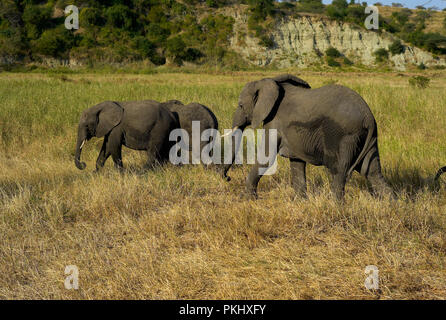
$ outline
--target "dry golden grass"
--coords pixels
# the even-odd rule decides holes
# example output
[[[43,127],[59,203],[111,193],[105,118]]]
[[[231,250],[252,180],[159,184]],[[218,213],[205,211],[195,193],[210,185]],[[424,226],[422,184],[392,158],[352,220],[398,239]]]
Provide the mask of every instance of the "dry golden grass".
[[[145,160],[144,153],[125,149],[122,156],[127,169],[123,175],[116,172],[109,161],[101,174],[92,173],[102,140],[96,139],[86,144],[83,156],[88,165],[85,171],[76,170],[73,160],[77,121],[81,110],[103,100],[178,99],[184,102],[199,101],[214,110],[222,128],[227,128],[241,88],[248,81],[268,75],[260,72],[221,75],[189,74],[127,75],[84,75],[0,74],[0,299],[109,299],[113,298],[158,299],[385,299],[446,299],[446,188],[431,181],[435,171],[446,162],[446,106],[445,73],[430,74],[432,85],[426,89],[413,89],[408,86],[408,77],[394,74],[351,74],[305,73],[299,75],[315,87],[334,81],[346,85],[358,91],[370,105],[378,122],[380,137],[380,149],[385,176],[398,194],[398,201],[372,198],[364,179],[356,174],[348,184],[345,205],[338,205],[329,196],[328,180],[322,168],[309,167],[309,200],[292,200],[288,162],[280,158],[278,174],[261,179],[258,201],[246,200],[241,195],[249,166],[241,166],[230,171],[232,182],[222,181],[217,174],[200,166],[176,167],[170,165],[147,172],[141,170]],[[380,290],[372,293],[364,287],[366,265],[379,266]],[[77,265],[80,273],[79,290],[66,290],[64,270],[66,265]]]

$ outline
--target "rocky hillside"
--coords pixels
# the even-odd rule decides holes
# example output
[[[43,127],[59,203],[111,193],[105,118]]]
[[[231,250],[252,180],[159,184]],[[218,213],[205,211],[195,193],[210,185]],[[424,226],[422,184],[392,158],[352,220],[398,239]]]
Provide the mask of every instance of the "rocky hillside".
[[[380,17],[379,31],[371,31],[364,28],[365,4],[336,0],[329,5],[324,5],[321,0],[300,0],[293,2],[276,2],[272,0],[116,0],[59,0],[55,1],[1,0],[0,5],[0,66],[23,65],[35,65],[80,67],[103,65],[123,65],[142,62],[148,66],[173,65],[177,66],[190,65],[219,66],[235,69],[266,66],[279,68],[296,67],[310,68],[323,66],[334,67],[372,67],[402,70],[409,68],[446,68],[446,20],[442,12],[402,8],[382,10],[385,14]],[[64,9],[69,3],[79,7],[79,29],[67,30],[64,25]]]
[[[247,21],[248,17],[243,10],[228,10],[227,14],[231,15],[235,20],[234,33],[230,41],[230,48],[238,53],[249,63],[260,66],[274,65],[280,68],[293,66],[304,67],[311,65],[324,64],[324,53],[331,47],[336,48],[344,56],[356,64],[361,64],[365,66],[376,66],[376,51],[382,48],[388,50],[397,37],[387,32],[380,33],[364,29],[353,24],[334,20],[318,15],[302,15],[298,17],[285,17],[276,22],[270,33],[273,43],[269,49],[260,44],[257,38],[247,31]],[[389,55],[390,66],[398,70],[405,70],[407,65],[413,65],[417,66],[422,64],[428,67],[446,65],[445,59],[405,43],[403,53]]]

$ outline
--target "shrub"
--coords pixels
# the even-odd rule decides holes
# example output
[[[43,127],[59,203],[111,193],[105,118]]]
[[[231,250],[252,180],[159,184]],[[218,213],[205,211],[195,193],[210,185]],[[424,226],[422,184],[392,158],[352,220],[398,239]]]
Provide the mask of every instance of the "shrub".
[[[127,6],[123,5],[114,5],[114,6],[107,8],[105,12],[106,17],[107,21],[107,24],[113,27],[122,29],[131,30],[135,27],[135,18],[133,13]]]
[[[326,51],[325,53],[327,57],[331,57],[336,58],[341,56],[341,54],[337,49],[333,47],[329,47]]]
[[[414,76],[409,79],[409,83],[411,86],[423,89],[428,87],[429,85],[430,79],[426,77],[422,76]]]
[[[79,17],[80,21],[79,21],[81,26],[85,27],[96,26],[102,26],[105,22],[103,18],[99,9],[95,8],[90,8],[86,7],[88,8],[83,8],[80,12]]]
[[[388,51],[386,49],[382,48],[381,48],[377,50],[372,54],[375,56],[376,62],[382,62],[388,59]]]
[[[33,47],[33,52],[47,56],[56,57],[61,57],[69,49],[73,46],[74,42],[74,37],[72,33],[63,26],[55,29],[50,29],[43,32],[40,38],[32,42],[34,49]]]
[[[146,31],[148,39],[157,44],[158,45],[162,45],[170,35],[170,31],[167,29],[163,28],[160,24],[156,23],[150,23],[148,26]]]
[[[45,28],[49,27],[51,19],[51,8],[49,7],[43,8],[39,6],[35,5],[27,5],[24,10],[22,17],[28,37],[32,39],[37,39],[41,34]]]
[[[149,58],[153,56],[155,52],[155,45],[147,39],[141,36],[139,36],[134,38],[134,44],[138,52],[144,58]]]
[[[421,70],[425,70],[427,67],[423,64],[425,63],[421,63],[416,67]]]
[[[273,48],[275,44],[271,37],[264,35],[263,34],[260,38],[260,42],[259,43],[263,46],[267,48]]]
[[[340,63],[336,61],[333,57],[327,57],[327,62],[328,66],[333,67],[340,67],[341,65]]]
[[[343,20],[347,14],[347,11],[344,9],[337,8],[336,6],[332,5],[328,5],[326,8],[326,14],[331,18],[337,20]]]
[[[184,61],[188,61],[191,62],[195,61],[200,58],[204,56],[201,51],[195,48],[188,48],[185,52],[182,58],[183,58]]]
[[[166,46],[168,51],[171,56],[181,58],[185,52],[186,46],[186,45],[180,36],[176,36],[167,40]]]
[[[299,6],[297,9],[297,11],[314,13],[321,13],[323,12],[325,7],[324,6],[322,2],[322,0],[300,0],[299,2]]]
[[[353,65],[353,62],[349,59],[346,57],[344,57],[343,62],[345,65],[349,65],[349,66]]]
[[[400,54],[404,52],[405,49],[403,45],[400,40],[395,40],[389,47],[389,51],[394,55]]]

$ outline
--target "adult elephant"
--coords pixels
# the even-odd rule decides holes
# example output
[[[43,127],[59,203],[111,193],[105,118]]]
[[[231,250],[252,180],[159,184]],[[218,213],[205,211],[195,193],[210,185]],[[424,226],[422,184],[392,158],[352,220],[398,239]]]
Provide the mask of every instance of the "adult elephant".
[[[441,168],[440,168],[437,173],[435,177],[435,181],[437,181],[444,172],[446,172],[446,166],[445,166]]]
[[[290,160],[292,186],[297,193],[306,196],[306,163],[318,166],[325,166],[332,175],[331,190],[339,200],[343,198],[346,181],[355,169],[370,181],[375,190],[392,192],[382,177],[377,138],[377,126],[373,115],[366,102],[357,93],[346,87],[338,85],[329,85],[316,89],[311,89],[309,84],[303,80],[294,76],[286,74],[272,78],[268,78],[246,84],[239,97],[238,106],[233,116],[233,132],[237,129],[244,130],[249,124],[253,129],[263,124],[264,130],[277,129],[277,152]],[[248,192],[256,196],[257,186],[261,176],[259,170],[262,166],[256,163],[247,177],[246,186]],[[222,175],[226,175],[232,164],[226,164]],[[265,141],[268,147],[268,133]],[[235,150],[233,150],[233,162]]]
[[[104,141],[99,155],[96,162],[96,170],[102,168],[106,160],[111,155],[115,165],[119,170],[123,168],[121,151],[123,145],[129,148],[137,150],[146,150],[148,157],[147,165],[151,167],[158,162],[162,162],[168,159],[169,151],[172,144],[169,140],[170,131],[179,127],[178,122],[172,113],[156,101],[139,101],[123,102],[105,101],[94,106],[84,111],[81,116],[78,127],[78,133],[75,156],[75,164],[78,169],[82,170],[86,167],[85,163],[80,161],[81,152],[85,142],[89,140],[93,137],[104,137]]]
[[[206,106],[199,103],[192,103],[185,105],[180,101],[176,100],[170,100],[161,104],[161,105],[165,107],[177,117],[180,127],[188,133],[189,137],[189,151],[194,153],[194,158],[199,159],[202,149],[210,142],[206,141],[201,141],[200,137],[205,130],[212,129],[218,130],[218,121],[214,113]],[[193,121],[199,121],[199,135],[200,148],[192,148],[192,141],[193,133],[192,131]]]

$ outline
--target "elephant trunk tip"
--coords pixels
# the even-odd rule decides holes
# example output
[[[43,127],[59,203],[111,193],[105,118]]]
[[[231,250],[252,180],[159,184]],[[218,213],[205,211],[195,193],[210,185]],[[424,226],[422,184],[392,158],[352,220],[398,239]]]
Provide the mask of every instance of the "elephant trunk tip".
[[[76,167],[80,170],[84,170],[86,167],[86,163],[84,162],[82,162],[78,160],[75,161]]]
[[[82,141],[79,147],[77,147],[76,152],[75,159],[75,163],[76,167],[80,170],[84,170],[86,167],[86,166],[85,162],[81,162],[80,158],[81,152],[85,142],[85,139],[80,140]]]

